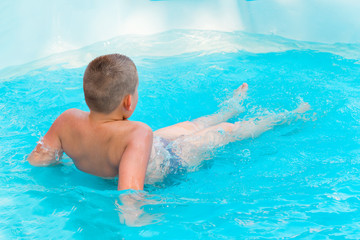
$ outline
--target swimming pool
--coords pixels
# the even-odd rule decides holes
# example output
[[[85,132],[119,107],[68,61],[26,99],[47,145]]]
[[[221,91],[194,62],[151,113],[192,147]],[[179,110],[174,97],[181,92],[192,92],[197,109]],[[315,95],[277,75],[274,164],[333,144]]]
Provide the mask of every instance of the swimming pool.
[[[0,189],[0,238],[87,239],[108,238],[193,239],[280,238],[345,238],[356,239],[360,237],[360,176],[360,117],[359,44],[323,44],[294,41],[274,36],[247,34],[243,32],[226,33],[211,31],[193,31],[179,30],[133,39],[117,38],[78,50],[54,56],[2,72],[0,84],[0,147]],[[82,93],[82,76],[86,62],[96,55],[122,50],[133,58],[138,67],[140,82],[138,107],[131,119],[146,122],[155,130],[174,123],[191,119],[214,112],[222,101],[243,82],[249,83],[248,98],[245,102],[245,112],[232,121],[293,108],[302,100],[310,103],[312,109],[305,120],[278,127],[256,138],[230,144],[218,150],[216,156],[205,163],[198,171],[169,178],[158,184],[146,186],[145,193],[130,192],[132,207],[122,206],[120,198],[130,193],[115,191],[116,183],[79,172],[68,158],[65,165],[46,168],[33,168],[26,161],[26,156],[60,113],[69,108],[87,109]],[[122,224],[123,216],[140,214],[133,227]]]

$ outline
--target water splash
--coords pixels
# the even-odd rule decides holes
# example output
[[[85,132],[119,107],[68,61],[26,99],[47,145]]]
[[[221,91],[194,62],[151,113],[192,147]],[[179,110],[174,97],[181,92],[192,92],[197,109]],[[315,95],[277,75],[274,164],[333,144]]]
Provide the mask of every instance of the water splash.
[[[185,54],[194,53],[198,56],[206,55],[216,53],[230,53],[244,51],[251,53],[259,53],[282,52],[292,50],[311,50],[330,53],[338,55],[348,59],[360,59],[360,44],[349,44],[341,43],[331,44],[297,41],[273,35],[269,35],[253,34],[240,31],[230,32],[211,31],[201,30],[174,30],[148,36],[140,35],[129,35],[116,37],[108,40],[99,42],[79,49],[52,55],[23,65],[8,67],[0,70],[0,81],[8,80],[12,77],[22,75],[33,70],[46,67],[51,70],[82,67],[86,65],[94,58],[101,55],[113,53],[121,53],[129,56],[134,59],[137,64],[141,63],[143,59],[173,56]]]

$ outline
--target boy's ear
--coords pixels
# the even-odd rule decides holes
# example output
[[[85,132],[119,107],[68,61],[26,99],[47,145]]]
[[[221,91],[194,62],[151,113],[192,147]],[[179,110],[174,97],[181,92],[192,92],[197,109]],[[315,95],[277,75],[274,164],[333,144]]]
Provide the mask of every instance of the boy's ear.
[[[131,107],[132,101],[132,97],[129,93],[129,95],[126,95],[124,98],[124,106],[126,110],[131,111],[132,109],[132,105]]]

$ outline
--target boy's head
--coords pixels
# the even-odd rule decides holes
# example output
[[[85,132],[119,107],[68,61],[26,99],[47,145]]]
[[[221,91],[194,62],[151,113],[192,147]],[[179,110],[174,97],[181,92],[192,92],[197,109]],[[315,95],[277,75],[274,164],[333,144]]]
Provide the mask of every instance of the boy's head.
[[[107,114],[110,113],[116,109],[122,101],[125,96],[135,93],[138,83],[138,76],[136,66],[130,58],[120,54],[111,54],[98,57],[89,63],[85,71],[83,79],[83,85],[86,102],[91,111],[93,111]]]

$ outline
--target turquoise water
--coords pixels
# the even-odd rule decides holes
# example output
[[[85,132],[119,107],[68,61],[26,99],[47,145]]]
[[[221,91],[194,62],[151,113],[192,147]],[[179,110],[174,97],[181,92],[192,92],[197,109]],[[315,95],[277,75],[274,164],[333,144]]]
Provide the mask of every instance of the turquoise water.
[[[17,76],[3,78],[0,82],[0,215],[0,238],[87,239],[109,238],[130,239],[146,238],[151,239],[226,239],[249,238],[288,238],[292,237],[322,239],[360,239],[360,69],[359,59],[347,59],[333,53],[299,49],[281,52],[253,53],[244,51],[222,52],[192,52],[170,56],[135,57],[140,79],[138,108],[131,119],[145,122],[155,130],[173,124],[215,112],[222,101],[243,82],[249,83],[248,98],[245,102],[245,112],[230,121],[234,122],[267,113],[293,109],[302,101],[309,102],[313,109],[307,114],[308,120],[294,122],[289,125],[277,127],[256,138],[233,143],[218,150],[214,158],[204,163],[198,171],[168,178],[163,182],[145,187],[145,192],[116,192],[116,183],[80,172],[66,159],[66,165],[44,168],[35,168],[26,163],[26,156],[60,113],[69,108],[88,110],[83,99],[82,84],[83,67],[70,69],[41,67]],[[135,223],[140,227],[133,227],[122,223],[123,216],[133,215],[141,213]],[[122,205],[120,199],[129,195],[135,206]]]

